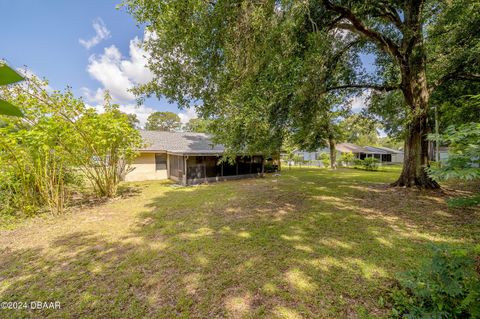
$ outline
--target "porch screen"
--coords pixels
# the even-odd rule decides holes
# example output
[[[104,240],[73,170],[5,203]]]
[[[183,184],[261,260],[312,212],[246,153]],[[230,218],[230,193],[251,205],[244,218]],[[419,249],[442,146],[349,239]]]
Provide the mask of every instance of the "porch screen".
[[[184,160],[183,156],[172,155],[168,155],[170,156],[170,175],[178,178],[182,178],[183,177],[184,167]]]

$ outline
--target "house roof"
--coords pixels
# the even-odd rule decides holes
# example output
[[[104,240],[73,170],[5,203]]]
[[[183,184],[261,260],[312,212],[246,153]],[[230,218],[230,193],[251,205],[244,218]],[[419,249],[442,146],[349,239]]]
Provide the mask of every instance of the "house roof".
[[[387,152],[387,154],[401,154],[404,152],[400,150],[397,150],[385,147],[377,146],[368,146],[368,148],[377,149],[382,150]]]
[[[363,147],[369,151],[369,153],[378,154],[392,154],[392,153],[383,149],[376,147],[368,146]]]
[[[151,152],[162,151],[175,154],[191,155],[208,154],[214,155],[223,153],[225,149],[223,145],[215,144],[212,142],[209,135],[202,133],[180,132],[145,131],[141,129],[140,133],[142,138],[146,145],[146,146],[138,151]]]
[[[362,153],[370,153],[368,150],[360,146],[350,143],[340,143],[335,146],[335,147],[338,151],[343,152]]]
[[[370,146],[363,146],[365,147],[360,146],[350,143],[340,143],[336,145],[336,149],[341,152],[363,153],[368,154],[399,154],[404,152],[400,151],[384,147],[374,146],[376,147]]]

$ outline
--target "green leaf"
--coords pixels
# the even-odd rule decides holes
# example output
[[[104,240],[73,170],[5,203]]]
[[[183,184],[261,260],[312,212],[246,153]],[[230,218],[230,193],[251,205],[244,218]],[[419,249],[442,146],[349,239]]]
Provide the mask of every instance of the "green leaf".
[[[14,70],[7,65],[5,64],[0,63],[0,85],[5,85],[14,83],[25,80],[25,79]]]
[[[21,117],[23,117],[23,113],[21,112],[19,108],[6,101],[0,99],[0,114],[5,115]]]

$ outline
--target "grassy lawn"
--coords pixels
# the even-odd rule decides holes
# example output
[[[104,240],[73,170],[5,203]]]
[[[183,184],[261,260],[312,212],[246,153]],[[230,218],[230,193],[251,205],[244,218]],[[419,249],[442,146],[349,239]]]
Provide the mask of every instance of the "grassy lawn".
[[[387,188],[387,183],[394,181],[399,172],[397,167],[380,172],[340,169],[336,172],[315,168],[284,170],[280,176],[218,183],[193,187],[179,187],[167,182],[131,183],[135,190],[121,198],[95,207],[88,207],[60,217],[30,220],[13,230],[0,230],[0,301],[61,301],[61,310],[29,311],[0,310],[0,318],[50,317],[55,318],[318,318],[358,318],[385,317],[388,311],[380,300],[391,284],[395,274],[417,264],[428,255],[430,243],[442,243],[454,246],[469,246],[480,241],[480,208],[456,209],[447,208],[446,197],[469,193],[452,185],[439,192]]]

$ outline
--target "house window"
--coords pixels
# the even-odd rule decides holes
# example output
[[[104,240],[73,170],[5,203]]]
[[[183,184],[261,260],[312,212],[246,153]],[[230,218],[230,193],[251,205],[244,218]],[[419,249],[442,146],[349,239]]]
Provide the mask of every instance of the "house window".
[[[155,158],[156,170],[165,170],[166,168],[167,161],[166,154],[155,154]]]

